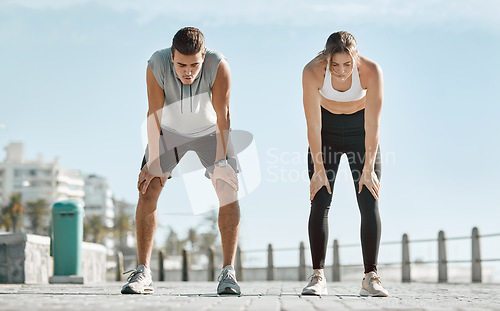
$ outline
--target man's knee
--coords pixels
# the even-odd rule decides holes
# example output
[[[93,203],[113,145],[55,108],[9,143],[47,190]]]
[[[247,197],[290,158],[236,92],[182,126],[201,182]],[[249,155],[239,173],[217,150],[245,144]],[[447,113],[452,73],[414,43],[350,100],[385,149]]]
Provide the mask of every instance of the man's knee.
[[[139,191],[139,201],[145,202],[156,201],[158,198],[163,188],[159,177],[154,177],[151,181],[147,188],[145,193],[143,195],[142,191]],[[143,184],[142,186],[141,184],[141,190],[142,188]]]
[[[238,200],[238,195],[236,190],[230,185],[226,182],[218,179],[215,190],[218,198],[219,200],[220,206],[225,206],[233,203]]]
[[[214,180],[214,176],[212,174],[211,178],[210,178],[215,189],[217,193],[226,192],[236,192],[235,188],[226,181],[221,179]]]
[[[221,209],[223,208],[229,210],[239,210],[239,205],[238,200],[234,200],[236,201],[230,202],[220,207]]]

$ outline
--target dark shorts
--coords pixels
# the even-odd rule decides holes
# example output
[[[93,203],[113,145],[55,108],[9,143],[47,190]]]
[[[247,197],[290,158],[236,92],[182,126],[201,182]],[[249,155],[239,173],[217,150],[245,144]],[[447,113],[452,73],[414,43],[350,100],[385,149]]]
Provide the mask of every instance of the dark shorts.
[[[204,175],[208,178],[210,178],[209,174],[213,173],[217,145],[215,132],[201,137],[192,138],[163,130],[160,133],[159,151],[160,157],[160,163],[163,173],[172,173],[173,169],[175,168],[187,151],[194,151],[197,155],[201,163],[206,170]],[[228,158],[228,163],[238,174],[237,162],[236,158]],[[148,160],[148,148],[146,148],[141,167],[141,171]],[[200,168],[199,163],[194,163],[188,166],[188,171],[193,171]],[[170,174],[169,178],[173,177]]]

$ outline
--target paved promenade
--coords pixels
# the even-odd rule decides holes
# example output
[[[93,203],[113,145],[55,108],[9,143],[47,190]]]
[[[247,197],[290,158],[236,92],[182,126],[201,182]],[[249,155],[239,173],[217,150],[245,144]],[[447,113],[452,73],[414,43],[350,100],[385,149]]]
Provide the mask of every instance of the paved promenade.
[[[216,283],[202,282],[155,282],[155,295],[120,295],[121,283],[112,283],[83,285],[10,285],[0,284],[0,310],[139,310],[184,310],[208,311],[215,310],[276,311],[295,310],[299,311],[318,310],[455,310],[465,311],[486,310],[500,310],[500,284],[424,284],[420,283],[402,284],[384,284],[389,291],[390,297],[385,298],[363,297],[358,296],[359,284],[350,282],[329,283],[329,296],[317,297],[301,296],[300,292],[306,282],[241,282],[242,296],[219,296],[215,294]]]

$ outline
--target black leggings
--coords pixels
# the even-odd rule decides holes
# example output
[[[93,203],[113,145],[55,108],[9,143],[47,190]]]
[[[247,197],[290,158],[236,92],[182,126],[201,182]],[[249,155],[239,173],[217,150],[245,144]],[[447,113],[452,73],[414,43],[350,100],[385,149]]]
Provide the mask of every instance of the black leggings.
[[[377,259],[381,233],[381,223],[378,208],[378,202],[364,185],[362,192],[358,194],[358,183],[362,173],[365,157],[364,109],[353,114],[334,114],[321,107],[322,113],[322,128],[321,132],[323,161],[332,192],[330,195],[325,187],[321,187],[311,202],[311,209],[308,226],[313,266],[313,269],[323,269],[325,265],[325,258],[327,250],[328,234],[328,216],[337,173],[341,156],[345,153],[347,155],[355,187],[357,200],[361,216],[361,242],[365,273],[376,270]],[[381,174],[380,163],[380,151],[378,148],[375,163],[375,172],[380,181]],[[310,150],[308,156],[309,179],[313,177],[314,167]]]

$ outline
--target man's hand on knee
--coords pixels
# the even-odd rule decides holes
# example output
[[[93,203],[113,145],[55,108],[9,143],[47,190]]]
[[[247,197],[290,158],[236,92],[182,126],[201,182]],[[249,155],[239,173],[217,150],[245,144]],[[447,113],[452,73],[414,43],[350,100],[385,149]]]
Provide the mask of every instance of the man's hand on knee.
[[[162,187],[163,187],[170,174],[169,172],[165,173],[164,173],[160,176],[151,173],[150,169],[148,169],[148,165],[144,165],[139,175],[137,187],[139,191],[143,194],[145,194],[149,185],[154,178],[157,177],[160,179],[160,183]]]
[[[217,166],[215,166],[213,172],[210,176],[211,180],[216,191],[218,190],[218,181],[220,180],[230,185],[235,191],[239,191],[238,182],[238,178],[236,173],[233,168],[229,165],[223,167]]]

